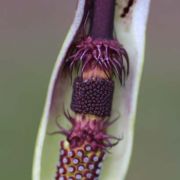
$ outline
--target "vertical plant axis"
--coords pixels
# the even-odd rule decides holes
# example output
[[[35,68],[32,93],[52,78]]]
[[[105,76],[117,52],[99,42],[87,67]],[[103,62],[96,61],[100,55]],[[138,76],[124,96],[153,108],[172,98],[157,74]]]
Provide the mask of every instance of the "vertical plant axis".
[[[115,4],[115,0],[95,0],[94,2],[94,6],[92,18],[92,23],[90,31],[91,31],[90,33],[91,37],[95,39],[95,38],[100,39],[98,38],[109,39],[113,39],[113,32],[114,14]]]
[[[90,30],[83,35],[77,42],[75,42],[71,48],[71,52],[64,62],[66,70],[71,74],[74,69],[80,72],[78,76],[74,78],[71,108],[75,115],[71,116],[68,112],[65,112],[65,116],[72,126],[69,130],[65,129],[58,123],[59,133],[64,134],[67,140],[60,142],[60,147],[59,166],[58,164],[55,180],[69,180],[80,179],[84,180],[89,179],[98,179],[100,174],[103,161],[105,157],[113,146],[114,146],[121,140],[107,133],[108,127],[116,121],[110,121],[114,89],[115,84],[112,78],[118,78],[121,84],[124,85],[127,76],[129,72],[129,60],[127,52],[117,40],[113,38],[113,25],[115,4],[115,0],[94,0],[92,4],[89,18],[90,22]]]

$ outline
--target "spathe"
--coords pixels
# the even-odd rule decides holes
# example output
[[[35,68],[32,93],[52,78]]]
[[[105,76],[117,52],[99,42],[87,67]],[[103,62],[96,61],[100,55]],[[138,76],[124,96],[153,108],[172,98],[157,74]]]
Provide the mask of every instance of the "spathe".
[[[113,112],[114,116],[120,113],[119,120],[113,126],[113,134],[119,136],[123,136],[123,140],[116,146],[112,148],[111,153],[104,162],[103,169],[101,173],[100,179],[105,180],[124,180],[128,167],[132,149],[134,125],[139,87],[144,59],[145,36],[147,19],[149,8],[150,0],[136,0],[131,8],[129,13],[123,18],[121,16],[123,4],[127,4],[127,0],[121,1],[122,0],[117,0],[117,3],[114,21],[114,33],[119,42],[125,47],[128,53],[130,61],[130,73],[125,85],[126,86],[120,89],[118,85],[116,86],[113,105]],[[60,117],[60,122],[66,126],[66,118],[63,117],[63,106],[69,109],[72,88],[69,79],[64,76],[62,69],[62,64],[68,49],[74,39],[84,17],[86,6],[86,0],[79,0],[75,17],[71,27],[60,52],[54,67],[49,86],[45,106],[40,125],[36,143],[33,167],[33,171],[32,180],[48,180],[54,178],[56,169],[55,165],[58,161],[59,153],[59,142],[64,138],[61,136],[51,136],[47,135],[48,131],[52,129],[57,128],[54,124],[54,120],[58,117]]]

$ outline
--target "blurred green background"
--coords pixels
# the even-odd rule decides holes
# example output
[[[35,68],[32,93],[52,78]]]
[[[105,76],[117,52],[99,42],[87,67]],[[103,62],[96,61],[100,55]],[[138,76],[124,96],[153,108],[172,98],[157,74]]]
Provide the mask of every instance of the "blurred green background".
[[[73,0],[5,0],[1,0],[0,3],[0,180],[31,180],[31,173],[32,159],[35,140],[45,98],[47,87],[52,69],[54,63],[69,26],[72,21],[77,1]],[[180,54],[179,45],[180,39],[179,35],[180,29],[179,13],[180,1],[176,0],[152,1],[147,33],[147,44],[144,70],[140,92],[135,135],[134,149],[131,163],[127,178],[127,180],[176,180],[180,179],[180,99]]]

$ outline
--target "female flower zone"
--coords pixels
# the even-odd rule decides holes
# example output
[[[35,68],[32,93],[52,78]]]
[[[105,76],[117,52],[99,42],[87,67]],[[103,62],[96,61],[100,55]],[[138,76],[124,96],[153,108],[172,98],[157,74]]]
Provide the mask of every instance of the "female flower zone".
[[[35,151],[33,171],[33,180],[47,180],[51,179],[60,180],[84,180],[89,179],[94,180],[98,179],[107,180],[123,180],[127,170],[131,152],[133,137],[133,127],[136,109],[138,91],[143,61],[144,41],[149,4],[149,0],[139,0],[135,1],[131,0],[79,0],[75,18],[57,60],[52,76],[49,87],[47,99],[39,131]],[[50,136],[50,134],[59,134],[59,136]],[[54,166],[58,163],[57,167]]]

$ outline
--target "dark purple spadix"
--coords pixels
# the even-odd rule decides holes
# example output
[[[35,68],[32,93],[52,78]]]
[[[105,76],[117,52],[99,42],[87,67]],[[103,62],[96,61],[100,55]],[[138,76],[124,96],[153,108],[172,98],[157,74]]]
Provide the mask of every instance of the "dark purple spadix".
[[[91,114],[102,117],[110,116],[111,114],[112,101],[113,97],[114,86],[114,82],[111,80],[97,78],[95,79],[89,79],[84,81],[82,77],[77,77],[74,82],[73,89],[71,108],[74,112],[82,114]]]
[[[114,12],[115,4],[115,0],[94,0],[93,15],[91,27],[91,30],[90,35],[94,38],[112,39],[113,27]]]

